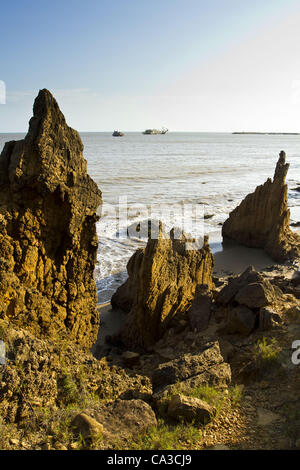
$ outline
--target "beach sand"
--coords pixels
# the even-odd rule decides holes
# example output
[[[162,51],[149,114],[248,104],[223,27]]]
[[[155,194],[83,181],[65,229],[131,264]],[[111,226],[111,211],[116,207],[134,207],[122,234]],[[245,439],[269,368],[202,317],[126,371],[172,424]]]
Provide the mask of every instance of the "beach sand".
[[[229,274],[238,274],[244,271],[248,266],[252,265],[257,271],[276,264],[262,249],[249,248],[235,244],[231,244],[224,247],[222,251],[216,252],[214,254],[215,265],[214,268],[214,274],[220,275]]]
[[[100,316],[100,326],[98,335],[97,342],[96,341],[97,346],[103,346],[105,343],[105,337],[109,335],[114,335],[118,333],[124,324],[126,319],[126,315],[123,311],[119,310],[112,310],[110,302],[106,302],[105,304],[101,304],[97,306]]]

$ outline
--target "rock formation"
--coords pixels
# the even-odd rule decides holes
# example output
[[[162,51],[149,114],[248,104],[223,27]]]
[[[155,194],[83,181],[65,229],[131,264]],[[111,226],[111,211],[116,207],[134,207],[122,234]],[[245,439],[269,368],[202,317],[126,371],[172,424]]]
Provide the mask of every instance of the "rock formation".
[[[129,277],[125,284],[118,289],[112,300],[113,307],[118,307],[130,312],[122,337],[123,342],[131,347],[149,347],[162,336],[172,318],[185,316],[194,297],[197,285],[206,284],[210,289],[213,284],[212,279],[213,259],[207,239],[205,239],[203,248],[198,250],[186,250],[186,238],[175,239],[173,230],[167,238],[161,228],[157,239],[149,239],[146,248],[138,250],[128,263],[128,271]]]
[[[72,339],[85,346],[90,346],[95,339],[98,327],[98,319],[96,311],[96,290],[93,274],[97,247],[96,224],[96,211],[101,201],[101,193],[95,183],[87,174],[87,165],[82,153],[83,147],[79,134],[74,130],[67,126],[65,119],[51,93],[45,89],[40,91],[34,103],[33,116],[29,124],[29,130],[24,140],[7,142],[0,157],[0,318],[6,318],[38,334],[56,334],[60,331],[66,331]]]
[[[225,326],[220,331],[220,333],[231,334],[249,335],[256,329],[264,330],[272,328],[273,325],[281,321],[280,316],[276,310],[280,310],[281,304],[284,303],[283,293],[276,285],[274,286],[251,266],[250,266],[239,276],[230,280],[228,284],[219,293],[216,299],[217,304],[227,307],[228,313]]]
[[[287,187],[285,180],[289,165],[285,163],[286,158],[285,151],[280,153],[273,180],[269,179],[262,185],[257,187],[254,193],[247,195],[240,205],[231,212],[229,217],[225,222],[222,229],[222,234],[225,239],[231,239],[249,247],[262,248],[276,261],[282,261],[300,256],[300,236],[290,230],[290,212],[288,208]]]
[[[215,341],[204,346],[201,351],[196,354],[185,354],[174,360],[161,364],[153,371],[152,380],[153,388],[154,392],[158,393],[167,392],[172,395],[176,389],[184,393],[191,389],[207,384],[217,388],[223,388],[229,385],[231,381],[231,372],[230,365],[224,359],[221,353],[219,342]]]

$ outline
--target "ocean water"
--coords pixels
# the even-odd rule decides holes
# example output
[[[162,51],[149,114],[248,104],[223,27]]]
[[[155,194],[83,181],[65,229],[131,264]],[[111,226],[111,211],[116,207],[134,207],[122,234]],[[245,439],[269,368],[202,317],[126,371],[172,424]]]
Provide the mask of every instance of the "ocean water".
[[[182,213],[179,208],[186,208],[210,216],[203,222],[203,218],[193,223],[189,219],[183,229],[193,234],[201,230],[210,235],[211,246],[215,252],[221,249],[221,223],[225,221],[229,213],[245,196],[268,178],[273,176],[279,152],[285,150],[290,167],[288,175],[289,201],[292,222],[300,221],[300,193],[293,190],[300,181],[300,135],[235,135],[224,133],[170,133],[163,135],[144,135],[140,133],[128,133],[122,138],[112,137],[111,133],[81,133],[90,176],[96,181],[102,191],[104,205],[101,219],[97,225],[99,240],[98,261],[95,272],[99,302],[103,303],[109,300],[113,292],[126,278],[126,264],[132,253],[146,242],[137,233],[129,239],[125,237],[127,227],[147,218],[146,210],[159,211],[163,208],[165,214],[176,208],[172,221],[175,226],[182,227]],[[0,134],[0,150],[6,141],[23,138],[23,134]],[[118,212],[120,198],[123,205],[127,201],[129,216],[126,221],[122,216],[122,212]]]

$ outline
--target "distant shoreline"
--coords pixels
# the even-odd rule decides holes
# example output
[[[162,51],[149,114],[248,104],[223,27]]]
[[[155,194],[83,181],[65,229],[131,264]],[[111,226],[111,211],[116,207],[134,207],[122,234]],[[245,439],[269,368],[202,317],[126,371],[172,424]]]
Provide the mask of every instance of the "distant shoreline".
[[[293,132],[287,133],[289,132],[234,132],[231,134],[236,135],[241,135],[245,134],[246,135],[300,135],[300,133]]]

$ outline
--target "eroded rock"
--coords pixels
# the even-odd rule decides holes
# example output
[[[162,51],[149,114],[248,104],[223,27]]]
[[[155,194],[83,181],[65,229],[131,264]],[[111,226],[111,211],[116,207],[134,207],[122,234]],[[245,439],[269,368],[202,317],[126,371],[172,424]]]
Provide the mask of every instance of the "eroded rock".
[[[228,218],[223,225],[222,232],[224,239],[231,239],[249,247],[262,248],[275,260],[280,261],[300,257],[300,236],[290,230],[290,212],[288,208],[287,187],[285,181],[289,166],[286,162],[286,155],[282,150],[278,160],[273,180],[269,179],[262,185],[257,187],[254,193],[247,195],[240,205],[231,212]]]
[[[53,335],[66,329],[72,339],[86,346],[90,346],[96,338],[98,326],[98,315],[96,311],[96,289],[93,277],[97,247],[96,222],[97,218],[96,211],[101,201],[101,193],[95,183],[87,174],[87,165],[82,153],[83,147],[79,134],[68,126],[52,94],[45,89],[40,91],[35,101],[27,135],[23,140],[7,142],[0,157],[0,285],[1,295],[0,316],[29,329],[35,333]]]
[[[189,250],[186,246],[187,240],[183,238],[175,239],[173,230],[168,237],[160,228],[158,239],[149,239],[146,248],[135,253],[128,264],[128,271],[129,277],[125,284],[119,288],[112,301],[112,305],[127,309],[132,306],[129,315],[128,320],[121,336],[124,343],[133,348],[138,347],[147,348],[151,346],[162,337],[171,321],[175,317],[179,319],[186,316],[194,297],[197,285],[205,284],[211,289],[213,285],[212,277],[213,257],[206,237],[202,248]]]
[[[168,386],[181,383],[181,389],[197,387],[206,383],[213,386],[220,387],[228,385],[231,380],[231,373],[230,366],[224,360],[220,351],[219,343],[215,342],[210,344],[198,354],[186,354],[172,361],[161,364],[154,370],[152,378],[153,387],[155,391],[161,390]],[[172,391],[171,386],[168,390]]]

